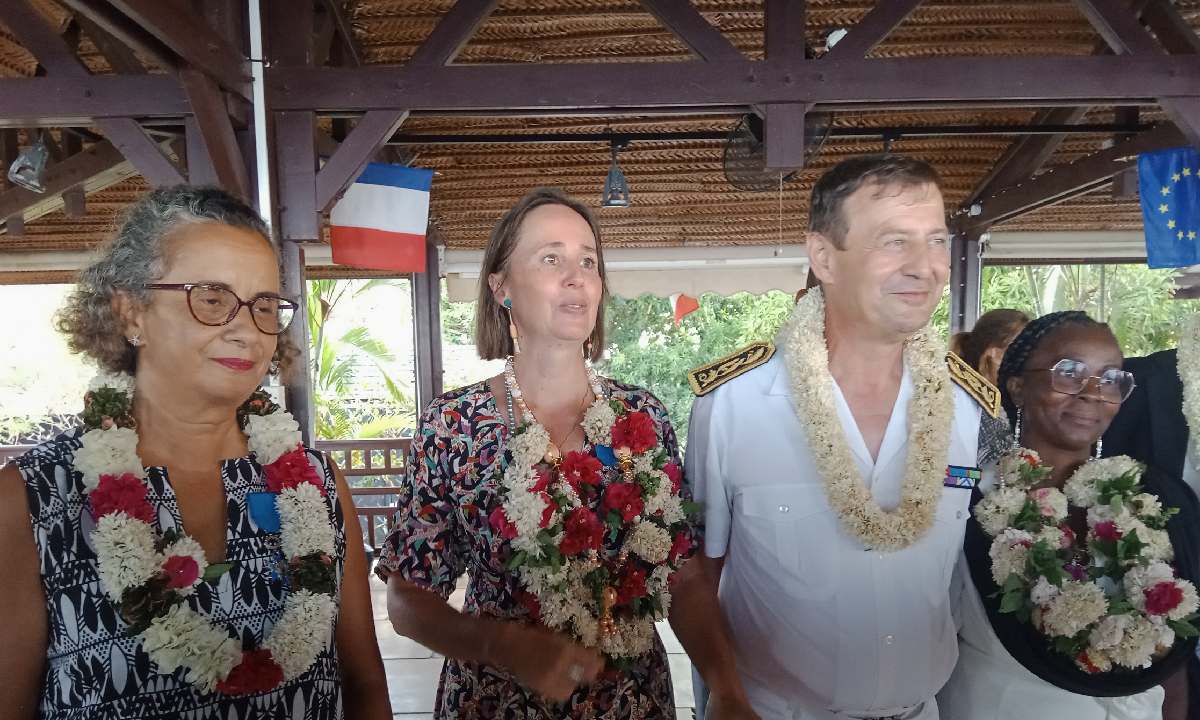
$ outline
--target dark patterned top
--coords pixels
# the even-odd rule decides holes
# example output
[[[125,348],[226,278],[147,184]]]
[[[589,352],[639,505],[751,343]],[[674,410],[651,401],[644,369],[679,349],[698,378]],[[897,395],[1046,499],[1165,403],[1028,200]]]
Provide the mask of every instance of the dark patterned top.
[[[500,503],[499,486],[510,457],[504,448],[510,432],[486,381],[446,394],[432,403],[422,416],[409,459],[407,480],[401,488],[396,523],[383,546],[376,572],[386,580],[393,572],[407,581],[449,597],[460,575],[469,573],[464,613],[531,622],[531,612],[521,601],[523,593],[515,576],[504,568],[508,543],[492,531],[487,518]],[[519,684],[503,669],[447,658],[442,673],[433,717],[451,719],[525,720],[675,718],[673,694],[665,650],[656,637],[655,648],[623,671],[608,670],[589,688],[581,688],[563,705],[550,704]],[[652,417],[669,456],[678,463],[678,443],[665,408],[650,392],[604,379],[610,397],[624,401],[633,411],[644,411]]]
[[[100,586],[90,532],[95,526],[83,494],[81,476],[72,466],[82,429],[34,448],[15,462],[25,482],[49,617],[47,663],[41,698],[41,718],[60,720],[113,720],[131,718],[187,718],[197,720],[331,720],[343,717],[338,659],[333,641],[306,673],[272,692],[234,697],[205,691],[181,679],[183,672],[160,674]],[[246,643],[260,644],[283,612],[286,594],[277,569],[283,561],[279,533],[260,530],[246,507],[248,494],[267,491],[262,467],[251,456],[222,462],[221,475],[227,502],[226,560],[233,568],[215,583],[202,582],[187,600],[190,607],[235,632]],[[148,500],[155,509],[157,530],[183,532],[180,513],[164,467],[147,468]],[[345,547],[344,519],[338,504],[333,470],[321,454],[308,449],[309,459],[323,478],[335,531],[336,588],[340,589]]]

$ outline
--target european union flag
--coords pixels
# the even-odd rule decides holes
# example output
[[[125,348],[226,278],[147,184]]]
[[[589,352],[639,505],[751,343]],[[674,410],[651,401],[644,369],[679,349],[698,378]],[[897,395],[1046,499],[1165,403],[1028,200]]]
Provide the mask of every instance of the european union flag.
[[[1138,157],[1139,192],[1144,221],[1144,228],[1149,268],[1180,267],[1200,264],[1200,154],[1192,146],[1141,154]]]

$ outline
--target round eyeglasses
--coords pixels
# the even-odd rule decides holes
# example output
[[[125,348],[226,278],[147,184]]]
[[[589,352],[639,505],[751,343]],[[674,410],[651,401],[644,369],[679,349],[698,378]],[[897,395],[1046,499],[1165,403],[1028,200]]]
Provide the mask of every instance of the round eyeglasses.
[[[248,300],[243,300],[231,290],[220,285],[200,283],[179,284],[146,284],[146,289],[159,290],[182,291],[187,292],[187,302],[192,316],[203,325],[220,326],[232,322],[243,306],[249,307],[251,320],[260,332],[270,335],[278,335],[284,332],[290,324],[297,308],[296,303],[278,296],[267,294],[260,294]]]
[[[1097,375],[1091,375],[1088,365],[1081,361],[1070,359],[1062,359],[1050,368],[1028,369],[1024,372],[1050,372],[1051,388],[1057,392],[1070,395],[1080,395],[1090,381],[1094,380],[1099,399],[1109,404],[1120,404],[1128,398],[1136,386],[1134,375],[1130,372],[1114,368],[1110,368]]]

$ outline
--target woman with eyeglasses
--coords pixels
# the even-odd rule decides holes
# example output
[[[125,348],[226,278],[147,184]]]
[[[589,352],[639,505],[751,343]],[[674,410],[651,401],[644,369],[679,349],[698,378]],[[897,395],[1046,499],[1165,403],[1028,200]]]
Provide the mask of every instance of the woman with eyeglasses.
[[[1197,645],[1190,619],[1196,611],[1200,508],[1194,495],[1181,481],[1125,457],[1100,459],[1100,437],[1135,386],[1135,377],[1122,369],[1122,353],[1109,327],[1078,311],[1046,314],[1027,325],[1006,351],[999,372],[999,388],[1017,442],[1013,450],[984,472],[973,495],[960,571],[960,660],[951,679],[938,698],[943,717],[967,720],[1015,720],[1035,717],[1080,720],[1144,720],[1186,717],[1186,688],[1180,670]]]
[[[6,583],[0,597],[0,715],[10,718],[113,720],[120,718],[288,718],[314,720],[392,717],[375,634],[364,555],[351,496],[342,475],[325,456],[301,444],[298,424],[258,387],[267,374],[290,358],[282,337],[297,303],[281,294],[278,255],[257,212],[219,189],[178,186],[155,190],[138,200],[101,256],[80,274],[75,292],[58,318],[73,350],[87,355],[101,368],[82,401],[81,425],[23,455],[0,473],[0,571]]]

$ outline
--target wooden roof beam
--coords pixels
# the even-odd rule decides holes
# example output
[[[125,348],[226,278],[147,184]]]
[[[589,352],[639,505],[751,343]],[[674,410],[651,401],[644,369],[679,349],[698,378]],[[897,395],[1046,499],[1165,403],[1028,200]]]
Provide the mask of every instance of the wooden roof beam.
[[[328,210],[344,190],[362,171],[372,158],[408,117],[409,110],[385,108],[367,111],[336,151],[316,174],[316,206],[320,212]],[[459,0],[442,18],[426,40],[418,48],[405,68],[417,68],[416,72],[445,66],[454,59],[498,4],[498,0]],[[407,103],[401,98],[394,108],[407,108]]]
[[[135,175],[136,171],[111,142],[104,141],[47,168],[43,180],[46,189],[45,193],[35,193],[19,187],[12,187],[0,193],[0,219],[21,216],[28,220],[33,220],[63,207],[62,193],[76,187],[80,187],[89,192],[103,189]]]
[[[861,21],[850,28],[848,34],[823,56],[822,61],[828,61],[864,57],[888,37],[888,35],[913,12],[922,0],[888,0],[879,2]]]
[[[1200,54],[1200,37],[1170,0],[1150,0],[1143,11],[1142,16],[1143,21],[1152,31],[1167,51],[1172,54]]]
[[[336,36],[341,39],[345,54],[345,58],[349,65],[356,67],[364,64],[362,53],[353,31],[353,27],[347,16],[343,2],[339,0],[323,0],[323,4],[332,21]]]
[[[110,4],[151,35],[177,58],[171,65],[177,67],[183,64],[204,72],[221,86],[247,100],[251,99],[249,62],[241,52],[208,24],[205,18],[181,0],[109,0]],[[116,28],[112,27],[112,14],[104,12],[94,0],[63,0],[64,4],[83,14],[120,37]]]
[[[106,75],[77,78],[63,77],[11,78],[0,79],[0,127],[87,127],[96,125],[105,119],[137,117],[146,118],[181,118],[190,112],[186,97],[177,78],[165,75],[123,76]]]
[[[1200,81],[1200,56],[1117,56],[1021,56],[821,60],[783,69],[769,62],[714,64],[704,62],[462,65],[441,67],[373,66],[352,69],[275,67],[267,71],[268,99],[277,110],[362,111],[401,107],[425,110],[552,108],[632,108],[683,105],[744,105],[775,102],[803,102],[875,110],[921,103],[942,107],[1012,101],[1025,105],[1044,103],[1063,105],[1104,103],[1137,104],[1146,98],[1189,95]]]
[[[1138,21],[1137,16],[1117,0],[1074,0],[1089,21],[1114,52],[1128,56],[1161,56],[1164,50]],[[1200,150],[1200,118],[1195,114],[1200,107],[1200,96],[1194,88],[1190,96],[1180,97],[1157,95],[1160,105],[1181,130],[1189,143]]]
[[[746,58],[720,31],[713,27],[695,7],[687,0],[640,0],[641,4],[694,53],[706,62],[719,62],[738,63],[745,62]]]
[[[981,214],[964,217],[961,221],[964,229],[983,228],[1044,207],[1062,202],[1099,187],[1121,172],[1136,165],[1138,154],[1178,146],[1184,139],[1177,127],[1165,124],[1120,143],[1039,175],[981,200]]]
[[[780,61],[786,64],[800,63],[805,59],[806,33],[806,0],[766,0],[764,7],[764,44],[765,56],[770,62]]]

